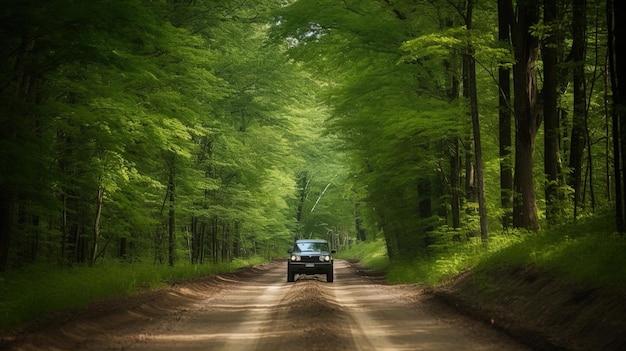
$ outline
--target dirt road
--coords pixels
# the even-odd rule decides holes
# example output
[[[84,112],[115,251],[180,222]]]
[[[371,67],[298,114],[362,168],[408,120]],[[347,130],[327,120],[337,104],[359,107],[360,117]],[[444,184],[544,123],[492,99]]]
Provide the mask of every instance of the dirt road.
[[[103,302],[83,311],[45,322],[5,341],[2,349],[15,350],[190,350],[267,351],[295,350],[399,350],[528,350],[486,325],[457,313],[415,287],[386,285],[358,274],[346,261],[336,260],[335,265],[335,283],[325,283],[325,276],[303,276],[294,283],[286,283],[286,262],[276,262],[246,273],[216,277],[198,282],[180,284],[164,292],[113,302]]]

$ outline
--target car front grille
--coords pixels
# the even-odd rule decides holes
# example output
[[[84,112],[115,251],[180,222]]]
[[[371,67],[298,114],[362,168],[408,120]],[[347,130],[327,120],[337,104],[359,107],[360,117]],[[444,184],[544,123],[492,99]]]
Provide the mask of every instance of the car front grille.
[[[301,257],[301,262],[320,262],[320,260],[319,256],[315,256],[303,255]]]

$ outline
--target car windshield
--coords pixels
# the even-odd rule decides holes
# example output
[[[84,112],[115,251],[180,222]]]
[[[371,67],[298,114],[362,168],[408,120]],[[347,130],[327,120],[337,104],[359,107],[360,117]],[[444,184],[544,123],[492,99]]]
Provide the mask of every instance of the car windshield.
[[[328,244],[324,242],[300,242],[295,244],[294,251],[303,252],[316,252],[323,251],[327,252],[328,250]]]

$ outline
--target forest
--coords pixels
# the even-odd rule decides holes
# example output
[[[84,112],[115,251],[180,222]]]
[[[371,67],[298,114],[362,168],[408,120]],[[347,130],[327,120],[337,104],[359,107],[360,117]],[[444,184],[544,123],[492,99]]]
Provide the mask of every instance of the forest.
[[[391,262],[426,258],[471,241],[486,246],[498,238],[531,235],[596,216],[610,219],[609,235],[626,232],[626,53],[625,2],[616,0],[255,0],[98,0],[6,0],[0,13],[0,272],[10,273],[36,264],[50,270],[71,267],[92,267],[143,262],[156,266],[211,265],[241,259],[282,257],[293,238],[326,238],[339,250],[361,242],[384,242],[385,254]]]

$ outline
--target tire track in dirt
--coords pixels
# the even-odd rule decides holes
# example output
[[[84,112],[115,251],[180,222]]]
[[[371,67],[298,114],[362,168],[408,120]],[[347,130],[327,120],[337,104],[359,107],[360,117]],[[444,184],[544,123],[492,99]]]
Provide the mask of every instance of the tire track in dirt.
[[[135,351],[198,350],[243,351],[255,350],[260,340],[273,337],[272,333],[267,329],[273,325],[271,319],[276,309],[278,301],[282,301],[292,286],[284,282],[279,263],[273,263],[271,269],[256,276],[248,277],[244,279],[231,279],[217,295],[196,304],[178,321],[165,322],[150,331],[142,341],[126,349]]]
[[[264,351],[304,350],[311,351],[357,350],[361,351],[448,350],[527,350],[485,325],[462,315],[440,303],[414,286],[390,286],[359,275],[345,260],[335,260],[335,283],[327,283],[324,276],[303,276],[294,283],[286,283],[286,262],[282,261],[228,275],[213,276],[190,282],[180,282],[167,289],[121,301],[103,301],[75,315],[64,315],[64,321],[48,319],[39,323],[46,329],[30,328],[12,337],[4,350],[62,350],[187,351],[191,350]]]
[[[420,288],[410,285],[386,285],[358,275],[346,261],[337,261],[335,268],[338,284],[331,287],[335,303],[341,306],[347,314],[352,336],[356,346],[353,350],[366,351],[405,351],[424,350],[437,351],[460,350],[520,350],[528,350],[527,348],[489,328],[484,324],[462,315],[426,294]]]
[[[256,351],[292,350],[294,347],[309,351],[348,350],[356,350],[351,334],[349,316],[335,300],[331,289],[333,284],[318,280],[323,276],[305,276],[298,279],[280,303],[272,318],[273,323],[271,334],[279,337],[262,339]]]

